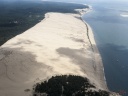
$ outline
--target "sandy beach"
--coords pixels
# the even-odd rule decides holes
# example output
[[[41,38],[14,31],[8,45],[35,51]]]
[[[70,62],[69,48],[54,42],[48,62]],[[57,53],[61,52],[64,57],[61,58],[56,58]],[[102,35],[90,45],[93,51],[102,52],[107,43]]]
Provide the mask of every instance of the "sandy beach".
[[[92,31],[89,25],[85,23],[81,20],[81,16],[77,14],[73,14],[53,13],[48,13],[45,15],[45,19],[33,27],[29,29],[23,33],[13,38],[0,47],[0,95],[3,96],[30,96],[32,89],[33,85],[37,82],[43,81],[51,77],[51,76],[69,74],[77,75],[85,77],[87,77],[93,85],[94,84],[98,89],[102,89],[107,90],[107,87],[106,82],[104,76],[103,66],[102,62],[101,57],[97,48]],[[26,91],[27,89],[31,90],[27,92]]]

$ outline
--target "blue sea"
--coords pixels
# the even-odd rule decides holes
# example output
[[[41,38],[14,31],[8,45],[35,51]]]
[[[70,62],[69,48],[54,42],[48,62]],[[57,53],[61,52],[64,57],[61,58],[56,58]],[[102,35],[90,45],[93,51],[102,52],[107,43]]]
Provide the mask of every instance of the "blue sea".
[[[120,93],[123,96],[128,96],[128,3],[123,2],[119,2],[111,3],[110,2],[104,3],[105,2],[99,3],[94,2],[92,3],[87,3],[91,5],[93,9],[88,13],[83,16],[83,18],[91,27],[94,33],[95,39],[101,55],[105,71],[105,74],[107,82],[108,88],[112,91]]]

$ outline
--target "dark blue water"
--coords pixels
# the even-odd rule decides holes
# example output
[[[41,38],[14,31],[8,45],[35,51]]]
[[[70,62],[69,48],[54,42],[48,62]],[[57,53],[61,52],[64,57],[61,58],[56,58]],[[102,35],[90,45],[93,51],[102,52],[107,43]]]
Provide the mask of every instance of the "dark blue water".
[[[128,13],[128,3],[112,3],[114,4],[106,3],[99,4],[93,3],[95,4],[91,4],[93,8],[93,10],[85,15],[83,17],[84,20],[92,27],[95,37],[99,50],[101,54],[105,70],[105,74],[108,86],[109,89],[113,91],[118,92],[122,95],[124,96],[128,96],[128,17],[123,17],[119,14],[123,14],[127,15]]]

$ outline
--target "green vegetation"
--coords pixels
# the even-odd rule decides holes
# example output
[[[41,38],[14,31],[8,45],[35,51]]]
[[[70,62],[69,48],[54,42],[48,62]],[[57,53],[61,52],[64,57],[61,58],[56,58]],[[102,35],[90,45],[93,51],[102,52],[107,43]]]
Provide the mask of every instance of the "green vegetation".
[[[79,8],[85,8],[86,6],[79,4],[73,4],[63,3],[40,1],[19,1],[19,0],[11,2],[7,2],[6,0],[4,1],[0,1],[0,45],[1,45],[6,42],[6,41],[19,34],[20,34],[26,30],[32,27],[39,22],[44,18],[44,14],[48,12],[54,12],[71,13],[75,13],[74,9]]]
[[[34,87],[34,91],[33,96],[109,96],[109,92],[107,92],[103,90],[100,90],[96,91],[88,88],[93,88],[95,89],[96,87],[94,85],[90,84],[89,80],[86,78],[84,78],[80,76],[75,76],[71,75],[67,76],[68,75],[63,75],[61,76],[56,76],[51,78],[47,81],[41,82],[42,83],[37,83]],[[41,95],[42,94],[44,95]]]

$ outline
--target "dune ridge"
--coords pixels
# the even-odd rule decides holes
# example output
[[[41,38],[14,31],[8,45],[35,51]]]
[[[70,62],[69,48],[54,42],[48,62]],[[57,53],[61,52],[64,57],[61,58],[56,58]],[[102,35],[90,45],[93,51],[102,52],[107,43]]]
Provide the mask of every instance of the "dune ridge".
[[[102,62],[101,57],[96,46],[96,45],[92,31],[89,25],[85,23],[81,20],[81,16],[77,14],[70,14],[56,13],[50,12],[45,15],[45,19],[44,19],[39,23],[33,27],[29,29],[23,33],[13,38],[0,47],[0,53],[0,94],[3,96],[29,96],[32,90],[33,85],[37,82],[43,81],[51,77],[51,76],[68,74],[77,75],[88,78],[92,84],[93,84],[99,89],[108,90],[107,87],[106,82],[104,78],[104,74]],[[31,91],[27,92],[24,91],[28,89]],[[93,46],[93,51],[92,49]]]

